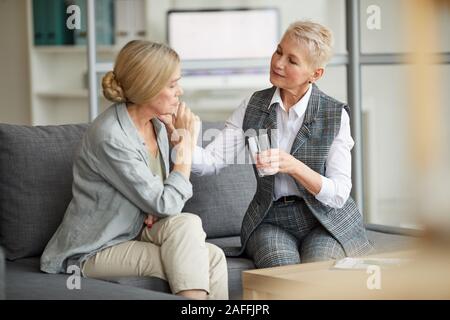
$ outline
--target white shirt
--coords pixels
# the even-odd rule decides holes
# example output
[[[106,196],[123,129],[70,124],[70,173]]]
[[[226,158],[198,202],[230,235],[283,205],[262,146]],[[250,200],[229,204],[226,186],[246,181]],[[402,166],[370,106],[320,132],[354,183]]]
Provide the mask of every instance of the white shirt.
[[[350,131],[350,121],[347,112],[343,109],[340,129],[331,146],[326,161],[326,169],[325,176],[322,176],[322,186],[320,192],[314,197],[319,201],[328,206],[335,208],[342,208],[349,196],[352,187],[351,176],[351,150],[354,144]],[[235,155],[241,153],[245,147],[245,137],[242,128],[249,97],[243,101],[226,122],[225,127],[206,148],[196,147],[193,158],[192,173],[200,175],[217,173],[228,164],[233,163]],[[305,94],[287,113],[281,98],[279,88],[274,92],[270,105],[278,101],[279,105],[277,109],[278,147],[289,154],[296,135],[303,123],[304,116],[312,90],[312,85]],[[275,177],[274,186],[274,201],[282,196],[300,195],[294,179],[287,174],[277,173]]]

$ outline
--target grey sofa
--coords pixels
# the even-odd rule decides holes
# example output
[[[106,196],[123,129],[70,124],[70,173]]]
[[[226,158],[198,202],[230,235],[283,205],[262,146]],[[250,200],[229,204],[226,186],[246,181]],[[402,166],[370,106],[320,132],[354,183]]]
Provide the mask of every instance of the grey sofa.
[[[117,277],[101,280],[83,278],[80,283],[81,289],[68,290],[67,284],[70,275],[62,274],[45,274],[39,270],[39,257],[61,220],[71,197],[72,169],[73,155],[87,126],[86,124],[36,127],[0,124],[0,299],[177,299],[178,297],[169,293],[169,288],[166,282],[157,278]],[[221,247],[241,245],[239,235],[242,218],[255,190],[255,180],[252,167],[247,165],[233,165],[226,168],[217,176],[199,177],[192,175],[191,179],[195,195],[186,203],[184,211],[198,214],[202,219],[208,241]],[[369,236],[378,252],[407,248],[415,240],[411,233],[400,229],[369,225],[368,229]],[[241,280],[241,272],[255,267],[248,258],[227,258],[228,264],[230,299],[238,299],[242,297]],[[203,123],[203,130],[213,127],[221,127],[219,123]]]

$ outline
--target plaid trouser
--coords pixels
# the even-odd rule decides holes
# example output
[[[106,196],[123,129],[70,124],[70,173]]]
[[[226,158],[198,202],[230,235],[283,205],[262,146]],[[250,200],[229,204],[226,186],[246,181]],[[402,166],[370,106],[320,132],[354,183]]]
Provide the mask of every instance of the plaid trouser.
[[[285,204],[275,202],[260,225],[254,231],[250,236],[246,246],[246,252],[253,260],[257,268],[264,268],[284,265],[297,264],[303,262],[310,262],[333,259],[338,259],[345,256],[344,249],[336,239],[323,227],[306,206],[303,200],[299,200],[294,202]]]

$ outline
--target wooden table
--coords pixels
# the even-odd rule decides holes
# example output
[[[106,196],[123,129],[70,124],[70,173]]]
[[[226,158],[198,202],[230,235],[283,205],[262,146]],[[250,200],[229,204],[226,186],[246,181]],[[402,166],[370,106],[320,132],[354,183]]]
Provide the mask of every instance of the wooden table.
[[[343,270],[333,269],[335,260],[262,269],[243,271],[243,298],[247,300],[252,299],[264,300],[269,299],[450,299],[450,257],[421,250],[410,251],[394,252],[367,256],[369,257],[409,259],[409,262],[399,266],[382,267],[379,271],[380,279],[379,288],[374,288],[373,283],[374,272],[370,273],[365,270]]]

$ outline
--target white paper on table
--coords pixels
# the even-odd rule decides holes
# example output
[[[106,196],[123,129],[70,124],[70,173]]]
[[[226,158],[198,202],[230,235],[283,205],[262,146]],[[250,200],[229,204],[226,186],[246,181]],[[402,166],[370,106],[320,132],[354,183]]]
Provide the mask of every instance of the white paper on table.
[[[351,269],[366,270],[370,266],[376,265],[382,267],[380,268],[387,267],[393,267],[402,265],[410,261],[409,259],[391,258],[355,258],[347,257],[337,261],[332,268],[335,269]]]

